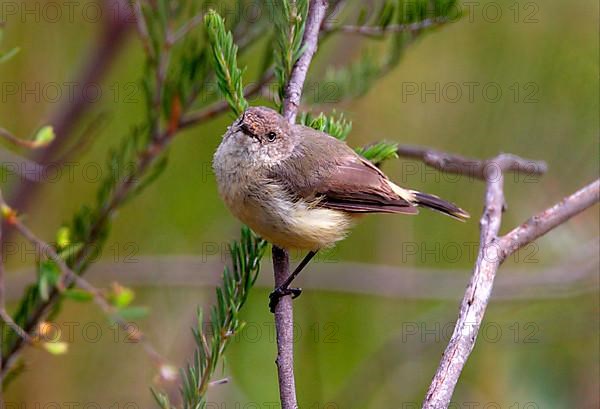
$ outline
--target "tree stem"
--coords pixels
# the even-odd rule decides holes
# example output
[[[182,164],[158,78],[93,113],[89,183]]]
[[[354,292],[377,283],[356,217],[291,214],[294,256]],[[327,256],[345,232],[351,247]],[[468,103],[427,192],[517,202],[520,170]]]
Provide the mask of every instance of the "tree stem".
[[[283,103],[283,115],[290,123],[294,124],[301,98],[303,87],[310,64],[318,46],[319,33],[325,16],[328,5],[327,0],[310,0],[301,48],[305,50],[294,65],[287,85],[285,89],[285,97]],[[281,298],[275,308],[275,322],[276,326],[278,355],[276,360],[282,409],[298,409],[295,387],[295,382],[293,366],[293,309],[291,296],[286,296]],[[288,252],[273,245],[273,265],[276,288],[287,279],[289,272],[289,257]]]
[[[274,315],[277,338],[277,354],[276,363],[278,371],[278,376],[281,404],[282,402],[282,409],[294,409],[298,408],[295,387],[293,345],[293,302],[291,296],[285,296],[280,299],[275,309]],[[289,256],[286,250],[273,245],[272,252],[273,264],[275,279],[275,287],[282,285],[289,275]]]

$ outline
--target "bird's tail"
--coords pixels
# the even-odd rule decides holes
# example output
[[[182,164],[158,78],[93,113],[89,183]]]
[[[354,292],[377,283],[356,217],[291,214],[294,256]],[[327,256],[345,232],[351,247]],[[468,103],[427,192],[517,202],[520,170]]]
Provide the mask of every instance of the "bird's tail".
[[[470,217],[469,213],[453,204],[436,196],[416,191],[411,191],[414,198],[412,202],[420,206],[432,209],[461,221],[464,221]]]

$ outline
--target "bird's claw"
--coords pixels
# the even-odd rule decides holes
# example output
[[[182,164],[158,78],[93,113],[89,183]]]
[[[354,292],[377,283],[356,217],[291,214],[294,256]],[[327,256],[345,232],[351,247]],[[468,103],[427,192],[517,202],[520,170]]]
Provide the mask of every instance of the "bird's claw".
[[[277,287],[274,291],[270,293],[269,298],[269,307],[271,312],[273,313],[275,312],[275,308],[282,297],[289,295],[291,295],[293,299],[297,298],[302,292],[302,288],[293,288],[287,287],[285,288]]]

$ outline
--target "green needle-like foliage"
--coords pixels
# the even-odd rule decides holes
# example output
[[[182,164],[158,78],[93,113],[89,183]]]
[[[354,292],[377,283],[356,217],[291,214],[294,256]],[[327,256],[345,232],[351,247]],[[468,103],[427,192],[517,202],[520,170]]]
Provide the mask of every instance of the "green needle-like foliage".
[[[279,105],[285,97],[285,87],[291,74],[293,66],[301,55],[303,50],[301,48],[308,8],[308,0],[299,0],[295,1],[283,0],[277,0],[274,7],[275,29],[275,36],[276,44],[274,57],[275,63],[275,73],[278,87]]]
[[[343,141],[346,139],[352,128],[352,123],[344,117],[343,113],[337,116],[327,116],[321,112],[317,117],[313,117],[310,113],[304,112],[299,116],[299,123],[312,128],[326,133],[334,137]]]
[[[304,112],[299,117],[299,123],[301,124],[326,133],[339,139],[345,141],[352,128],[352,123],[345,118],[343,114],[337,116],[327,116],[323,112],[314,118],[310,113]],[[382,141],[364,147],[354,148],[357,153],[370,161],[377,166],[379,166],[388,159],[398,158],[397,152],[398,144]]]
[[[207,108],[207,100],[197,101],[207,82],[216,80],[218,88],[236,116],[248,107],[242,80],[245,69],[238,66],[238,53],[261,44],[265,47],[257,59],[258,79],[274,69],[278,98],[274,103],[281,106],[293,68],[303,51],[302,42],[308,9],[308,0],[276,0],[275,4],[264,0],[261,7],[273,7],[273,17],[251,22],[240,13],[245,7],[237,7],[239,13],[226,21],[211,9],[202,17],[201,10],[206,10],[204,2],[172,2],[168,0],[140,0],[140,37],[146,57],[141,83],[145,94],[144,116],[107,156],[107,177],[98,185],[96,199],[81,208],[59,231],[67,233],[69,240],[58,240],[57,250],[74,272],[82,274],[97,257],[109,234],[112,219],[117,210],[155,180],[166,167],[166,147],[179,128],[181,119],[197,102],[197,109]],[[240,240],[231,244],[231,266],[223,272],[223,285],[216,290],[216,303],[210,310],[208,323],[200,310],[194,336],[197,346],[193,359],[181,372],[182,409],[200,409],[206,406],[205,396],[212,377],[232,336],[243,328],[240,312],[256,279],[266,243],[243,227]],[[365,94],[376,80],[397,65],[405,48],[435,27],[455,19],[456,0],[420,0],[412,1],[384,0],[375,13],[360,12],[356,25],[367,25],[380,29],[380,35],[371,36],[368,51],[359,51],[360,59],[327,72],[323,86],[335,84],[337,101]],[[14,314],[15,323],[31,333],[41,319],[48,319],[47,311],[56,312],[65,293],[72,297],[85,295],[70,291],[61,294],[55,289],[56,269],[52,262],[41,260],[37,265],[37,280],[25,290]],[[299,122],[343,140],[348,137],[353,125],[341,115],[321,114],[315,117],[308,114],[300,115]],[[395,143],[379,142],[355,151],[378,166],[386,160],[397,156]],[[2,325],[2,362],[13,359],[24,341]],[[162,409],[174,409],[165,394],[152,391]],[[22,367],[17,363],[4,379],[5,383],[19,374]],[[0,63],[14,55],[18,48],[0,54]],[[410,30],[386,30],[400,25],[412,25]],[[329,96],[331,89],[317,89],[318,95]]]
[[[240,240],[232,243],[229,247],[232,265],[224,269],[222,286],[216,289],[216,304],[210,310],[210,322],[207,327],[203,321],[204,313],[199,310],[197,327],[193,331],[196,347],[193,361],[181,370],[182,385],[181,392],[183,403],[183,409],[203,409],[206,405],[205,396],[209,383],[228,344],[235,334],[242,330],[244,323],[240,317],[240,310],[248,298],[249,292],[256,280],[260,269],[260,262],[264,254],[267,243],[258,237],[248,227],[242,227]],[[153,394],[158,404],[164,409],[169,409],[173,407],[165,394],[153,390]]]
[[[212,10],[206,14],[204,19],[205,25],[212,51],[212,58],[219,88],[236,116],[240,115],[248,106],[248,104],[244,96],[242,78],[244,70],[238,68],[237,63],[237,55],[238,47],[234,44],[232,33],[226,30],[222,17]]]
[[[377,166],[379,166],[387,160],[392,159],[398,158],[397,152],[398,144],[384,141],[381,141],[364,147],[356,148],[355,151],[360,155],[367,159]]]
[[[456,6],[456,0],[418,0],[408,1],[386,0],[375,13],[369,12],[367,8],[360,12],[357,20],[356,25],[380,29],[380,34],[371,36],[375,41],[377,47],[369,47],[363,51],[359,59],[339,68],[327,70],[324,81],[319,82],[314,101],[320,103],[328,103],[362,96],[370,89],[374,82],[398,65],[406,48],[413,43],[440,26],[458,20],[460,7]],[[378,57],[378,49],[382,50],[383,57]],[[366,15],[375,15],[367,21]],[[392,29],[391,25],[395,25],[396,30]],[[404,26],[403,30],[397,29]]]

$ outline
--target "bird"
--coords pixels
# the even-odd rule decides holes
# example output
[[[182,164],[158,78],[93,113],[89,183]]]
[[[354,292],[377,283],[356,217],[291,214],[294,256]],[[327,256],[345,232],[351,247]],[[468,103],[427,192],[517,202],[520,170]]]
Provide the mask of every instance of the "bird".
[[[299,124],[291,124],[275,110],[262,106],[248,107],[227,129],[213,157],[213,168],[220,197],[233,215],[270,243],[283,249],[308,251],[306,256],[284,282],[270,294],[270,308],[272,312],[279,299],[286,295],[299,296],[302,289],[289,287],[291,283],[319,250],[329,248],[345,238],[360,217],[369,213],[418,214],[418,207],[425,207],[462,221],[469,218],[468,212],[449,202],[434,195],[404,188],[397,185],[376,166],[353,150],[344,142],[324,132]]]

